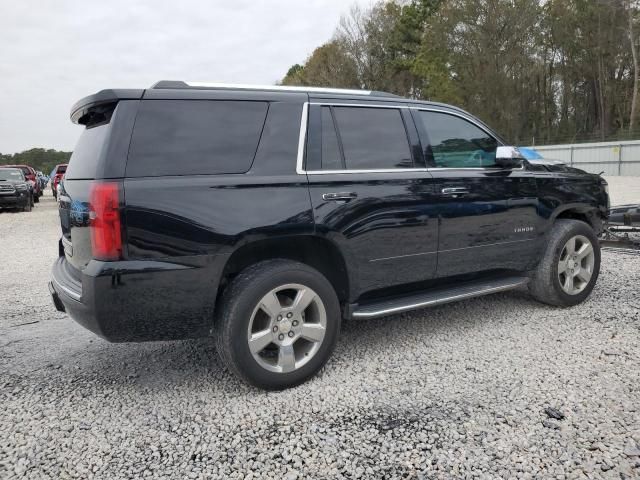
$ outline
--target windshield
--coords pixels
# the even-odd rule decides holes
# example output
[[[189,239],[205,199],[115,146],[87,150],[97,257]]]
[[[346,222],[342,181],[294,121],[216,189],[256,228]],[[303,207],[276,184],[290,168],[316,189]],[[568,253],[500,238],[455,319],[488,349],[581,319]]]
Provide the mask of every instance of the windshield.
[[[0,180],[5,181],[9,180],[20,181],[20,180],[24,181],[24,177],[21,171],[17,169],[6,169],[0,168]]]

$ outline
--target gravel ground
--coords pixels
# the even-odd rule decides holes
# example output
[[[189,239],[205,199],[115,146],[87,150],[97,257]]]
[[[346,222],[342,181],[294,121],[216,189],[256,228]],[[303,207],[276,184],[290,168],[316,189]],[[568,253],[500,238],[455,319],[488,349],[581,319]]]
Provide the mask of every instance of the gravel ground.
[[[52,197],[45,197],[32,213],[0,213],[0,478],[317,478],[598,478],[627,479],[640,477],[640,257],[604,252],[602,274],[589,301],[565,311],[537,304],[523,292],[511,292],[378,320],[354,322],[345,325],[335,354],[321,374],[308,383],[286,392],[266,393],[243,385],[221,368],[211,343],[207,340],[137,344],[109,344],[80,327],[51,306],[46,284],[51,264],[57,254],[58,219]]]

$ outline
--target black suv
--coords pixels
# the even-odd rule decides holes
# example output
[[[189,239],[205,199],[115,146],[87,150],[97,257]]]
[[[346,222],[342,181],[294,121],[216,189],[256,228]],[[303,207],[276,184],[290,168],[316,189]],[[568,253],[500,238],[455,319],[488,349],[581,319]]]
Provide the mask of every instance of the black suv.
[[[8,167],[0,166],[0,208],[21,208],[25,211],[31,211],[34,201],[34,196],[30,186],[21,169]]]
[[[609,205],[606,183],[601,177],[562,165],[531,165],[482,122],[457,107],[407,99],[380,92],[300,88],[232,86],[163,81],[146,90],[105,90],[81,100],[72,108],[71,121],[85,126],[58,193],[62,235],[49,289],[57,308],[105,339],[118,342],[213,336],[225,365],[248,383],[267,389],[285,388],[303,382],[324,366],[336,342],[342,319],[372,318],[524,286],[541,302],[566,307],[583,301],[594,287],[600,267],[599,235]]]

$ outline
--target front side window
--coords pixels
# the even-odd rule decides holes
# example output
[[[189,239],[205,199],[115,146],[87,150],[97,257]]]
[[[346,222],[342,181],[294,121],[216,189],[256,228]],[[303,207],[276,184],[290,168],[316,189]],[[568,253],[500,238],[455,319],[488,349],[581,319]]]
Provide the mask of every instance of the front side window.
[[[435,167],[444,168],[473,168],[492,167],[496,166],[495,157],[498,144],[497,140],[477,126],[466,120],[457,116],[439,112],[425,111],[418,111],[418,117],[423,124],[428,136],[428,145],[426,149],[427,160],[431,160]]]

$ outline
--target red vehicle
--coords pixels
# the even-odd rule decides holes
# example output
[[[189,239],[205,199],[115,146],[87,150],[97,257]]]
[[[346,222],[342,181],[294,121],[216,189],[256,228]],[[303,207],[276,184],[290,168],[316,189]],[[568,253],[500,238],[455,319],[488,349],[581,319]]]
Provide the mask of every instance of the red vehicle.
[[[55,168],[54,174],[51,179],[51,186],[53,193],[54,198],[57,198],[57,187],[59,183],[63,178],[67,168],[67,164],[58,164]]]
[[[35,169],[27,165],[3,165],[2,167],[18,168],[22,171],[27,182],[31,185],[33,194],[34,202],[39,202],[39,197],[41,197],[43,193],[42,189],[40,186]]]

